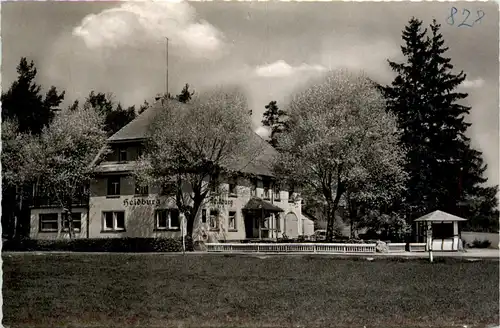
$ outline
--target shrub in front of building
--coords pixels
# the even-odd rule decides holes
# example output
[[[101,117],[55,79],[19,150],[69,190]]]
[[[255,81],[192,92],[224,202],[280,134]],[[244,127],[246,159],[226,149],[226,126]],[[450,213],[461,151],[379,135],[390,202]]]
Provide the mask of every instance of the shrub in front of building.
[[[42,240],[28,239],[10,240],[3,243],[3,251],[61,251],[84,252],[177,252],[182,252],[182,238],[96,238],[94,239],[53,240]],[[186,247],[186,251],[193,251],[193,243],[191,239],[187,238],[185,242]]]
[[[489,248],[491,246],[491,242],[488,240],[481,240],[475,239],[472,243],[472,248]]]

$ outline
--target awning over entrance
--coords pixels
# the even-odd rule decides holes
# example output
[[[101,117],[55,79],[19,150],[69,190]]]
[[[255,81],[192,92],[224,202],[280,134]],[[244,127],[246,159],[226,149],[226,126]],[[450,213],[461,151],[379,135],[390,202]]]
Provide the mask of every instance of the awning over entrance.
[[[250,211],[260,211],[262,210],[270,212],[284,212],[284,210],[262,199],[254,197],[250,199],[243,209],[243,210]]]
[[[465,219],[457,216],[441,211],[437,210],[437,211],[432,212],[421,217],[415,220],[415,222],[449,222],[468,221]]]

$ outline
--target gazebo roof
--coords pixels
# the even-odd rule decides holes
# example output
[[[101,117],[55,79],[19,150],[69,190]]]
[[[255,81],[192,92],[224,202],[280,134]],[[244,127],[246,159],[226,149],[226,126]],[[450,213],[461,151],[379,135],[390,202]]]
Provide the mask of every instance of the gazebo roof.
[[[418,222],[451,222],[464,221],[468,221],[465,219],[457,216],[438,210],[435,211],[427,214],[413,221]]]
[[[284,212],[284,210],[279,207],[272,204],[260,198],[254,197],[248,201],[248,202],[243,209],[244,210],[250,210],[248,211],[257,210],[263,210],[273,212]]]

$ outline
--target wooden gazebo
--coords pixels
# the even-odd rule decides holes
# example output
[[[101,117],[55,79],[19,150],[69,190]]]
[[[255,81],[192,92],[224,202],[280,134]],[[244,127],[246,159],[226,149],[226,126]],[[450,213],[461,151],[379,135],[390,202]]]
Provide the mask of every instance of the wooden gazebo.
[[[459,251],[461,248],[460,231],[459,222],[467,221],[466,219],[438,210],[421,217],[415,220],[417,233],[417,238],[423,241],[427,244],[426,247],[428,251]]]

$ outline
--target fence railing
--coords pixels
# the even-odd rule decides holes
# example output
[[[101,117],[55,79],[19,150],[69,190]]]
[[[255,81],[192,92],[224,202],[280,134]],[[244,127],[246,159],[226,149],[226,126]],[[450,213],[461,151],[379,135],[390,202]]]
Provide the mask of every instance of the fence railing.
[[[406,250],[406,243],[391,243],[387,244],[389,252],[405,252]]]
[[[331,254],[344,253],[376,253],[376,244],[352,244],[330,243],[206,243],[207,252],[246,252],[251,253],[258,252],[281,253],[327,253]],[[388,253],[406,252],[406,243],[387,243]],[[422,252],[426,251],[426,243],[409,243],[409,252]]]
[[[409,246],[409,251],[412,252],[425,252],[426,250],[426,243],[410,243]]]
[[[318,243],[256,243],[243,244],[235,243],[206,243],[208,253],[209,252],[259,252],[282,253],[298,253],[302,252],[313,253],[375,253],[376,244],[344,244],[334,243],[336,244]]]

